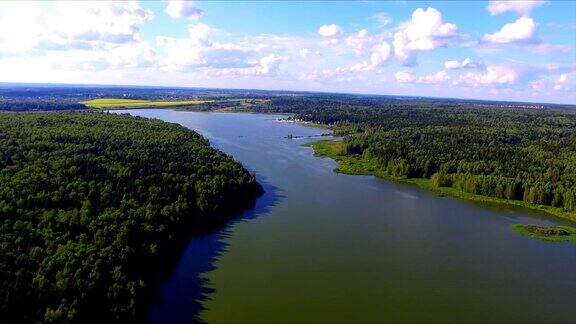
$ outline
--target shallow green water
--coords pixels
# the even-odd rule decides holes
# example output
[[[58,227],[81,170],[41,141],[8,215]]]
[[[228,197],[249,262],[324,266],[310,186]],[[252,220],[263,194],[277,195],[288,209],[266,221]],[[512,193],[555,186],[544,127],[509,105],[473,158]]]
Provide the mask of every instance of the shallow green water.
[[[365,176],[352,176],[333,173],[334,161],[313,156],[312,149],[300,146],[307,140],[289,140],[284,137],[289,134],[309,136],[321,134],[324,130],[274,121],[277,116],[252,114],[198,113],[151,109],[123,111],[136,115],[176,122],[202,133],[218,148],[233,156],[258,175],[266,190],[253,209],[247,211],[237,220],[221,231],[192,240],[169,276],[162,285],[158,303],[150,309],[149,319],[154,322],[204,320],[210,322],[541,322],[576,322],[576,245],[544,242],[524,237],[510,230],[510,225],[516,223],[555,224],[554,220],[516,209],[488,206],[435,195],[412,186],[396,184]]]

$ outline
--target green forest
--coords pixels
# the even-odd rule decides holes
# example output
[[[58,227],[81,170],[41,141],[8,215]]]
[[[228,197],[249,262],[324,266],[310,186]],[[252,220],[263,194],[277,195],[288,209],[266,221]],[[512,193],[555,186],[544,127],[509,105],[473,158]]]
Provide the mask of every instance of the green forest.
[[[156,265],[164,262],[162,255],[193,233],[225,221],[235,212],[253,202],[262,190],[255,177],[230,157],[212,148],[202,136],[179,125],[124,115],[83,112],[0,114],[0,319],[11,322],[125,320],[134,318],[140,310]]]
[[[367,100],[343,100],[324,98],[308,100],[287,97],[274,99],[265,107],[259,107],[260,111],[293,113],[296,119],[332,125],[337,135],[345,135],[340,155],[358,157],[382,173],[398,178],[430,178],[432,186],[454,188],[469,193],[539,205],[554,206],[569,212],[576,211],[576,111],[567,109],[534,109],[487,107],[476,107],[446,104],[388,104]],[[572,212],[571,219],[576,219]]]

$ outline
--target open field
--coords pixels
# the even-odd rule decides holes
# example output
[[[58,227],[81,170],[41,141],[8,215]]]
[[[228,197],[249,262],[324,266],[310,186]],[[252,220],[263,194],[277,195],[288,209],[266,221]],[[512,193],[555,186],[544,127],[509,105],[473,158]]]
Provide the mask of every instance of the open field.
[[[177,106],[194,105],[212,102],[212,100],[181,100],[171,101],[141,100],[131,99],[109,98],[101,98],[81,102],[88,107],[93,108],[101,109],[106,108],[143,108],[160,107]]]

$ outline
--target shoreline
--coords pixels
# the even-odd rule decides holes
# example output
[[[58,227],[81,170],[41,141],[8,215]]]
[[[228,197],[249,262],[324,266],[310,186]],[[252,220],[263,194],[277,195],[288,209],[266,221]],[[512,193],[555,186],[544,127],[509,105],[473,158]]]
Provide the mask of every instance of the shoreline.
[[[567,212],[560,208],[551,206],[530,204],[517,200],[508,200],[500,198],[485,196],[469,193],[450,187],[432,187],[430,179],[422,178],[400,178],[391,176],[372,167],[369,162],[358,157],[353,156],[339,155],[335,152],[341,145],[341,141],[325,140],[317,140],[302,145],[314,149],[314,155],[321,157],[330,158],[338,163],[338,167],[333,170],[334,172],[352,175],[365,175],[374,176],[384,180],[400,183],[415,185],[441,196],[448,196],[460,199],[490,204],[495,204],[525,208],[534,211],[574,224],[576,223],[576,213]]]

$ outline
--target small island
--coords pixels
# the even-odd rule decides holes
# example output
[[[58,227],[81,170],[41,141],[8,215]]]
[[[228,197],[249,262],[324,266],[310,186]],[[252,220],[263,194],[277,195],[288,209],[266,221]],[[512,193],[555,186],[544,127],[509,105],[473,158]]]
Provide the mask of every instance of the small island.
[[[516,224],[512,226],[512,230],[522,235],[542,240],[554,242],[569,242],[576,243],[576,227],[559,225],[560,226],[543,226],[531,224]]]

